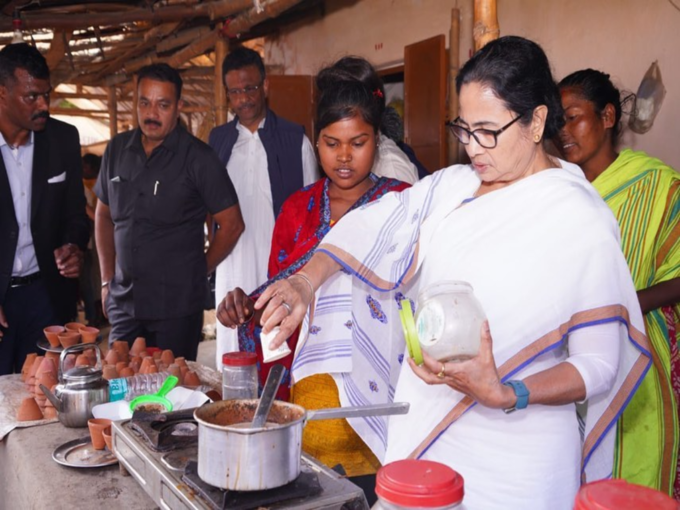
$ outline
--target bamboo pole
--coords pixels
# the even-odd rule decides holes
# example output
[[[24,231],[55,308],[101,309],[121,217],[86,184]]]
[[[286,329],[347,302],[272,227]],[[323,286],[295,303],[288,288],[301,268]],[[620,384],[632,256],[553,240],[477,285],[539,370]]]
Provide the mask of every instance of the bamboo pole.
[[[207,26],[199,26],[169,35],[165,38],[157,43],[156,47],[156,51],[160,53],[164,53],[185,45],[188,44],[194,40],[203,36],[210,32],[210,28]]]
[[[489,42],[498,38],[500,33],[497,15],[497,4],[496,0],[474,0],[474,12],[473,29],[474,49],[476,52]]]
[[[135,75],[133,79],[133,86],[132,97],[133,101],[132,108],[132,123],[134,130],[139,126],[139,122],[137,110],[138,98],[138,77]]]
[[[109,116],[110,138],[114,138],[117,134],[118,130],[117,101],[115,90],[115,87],[108,87],[108,104]]]
[[[215,45],[214,87],[215,101],[215,121],[218,126],[227,122],[227,101],[225,85],[223,81],[222,72],[222,64],[228,52],[227,42],[224,37],[219,37]]]
[[[173,54],[167,61],[167,64],[172,67],[177,68],[189,60],[204,53],[213,47],[219,38],[218,30],[216,29],[204,35],[178,52]]]
[[[448,86],[449,90],[448,101],[448,120],[455,120],[458,116],[458,95],[456,91],[455,81],[459,70],[460,32],[460,10],[454,7],[451,11],[451,22],[449,42],[449,68],[448,72],[449,82]],[[457,164],[459,161],[458,155],[459,145],[458,141],[454,135],[450,133],[448,135],[448,153],[449,165]]]
[[[39,11],[21,11],[22,23],[25,29],[29,30],[45,28],[60,29],[82,29],[96,25],[101,26],[119,25],[127,23],[144,22],[158,23],[172,21],[182,21],[195,18],[206,18],[213,20],[231,16],[251,7],[253,3],[252,0],[219,0],[211,2],[205,2],[190,6],[178,5],[163,7],[156,9],[140,8],[119,12],[69,14],[43,13]],[[0,18],[0,31],[11,31],[13,27],[11,17]]]
[[[254,7],[238,15],[229,23],[224,31],[224,34],[231,37],[237,36],[247,31],[253,26],[265,20],[276,17],[285,11],[299,3],[302,0],[268,0],[262,2],[261,8],[260,12]]]

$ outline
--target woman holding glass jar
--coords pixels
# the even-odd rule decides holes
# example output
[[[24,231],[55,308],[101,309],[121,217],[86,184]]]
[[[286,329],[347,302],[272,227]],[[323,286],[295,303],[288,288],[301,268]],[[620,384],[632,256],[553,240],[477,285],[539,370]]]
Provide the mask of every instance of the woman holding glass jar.
[[[523,38],[508,36],[489,43],[466,63],[457,77],[461,115],[450,127],[464,145],[473,164],[456,166],[437,172],[404,192],[390,195],[341,219],[300,272],[316,288],[340,269],[355,274],[355,289],[363,293],[366,285],[386,292],[408,284],[413,292],[444,280],[469,281],[489,320],[482,327],[479,355],[467,361],[441,363],[427,356],[420,367],[410,359],[400,374],[394,399],[412,404],[408,416],[390,417],[385,462],[408,457],[442,461],[465,478],[465,505],[472,509],[571,509],[579,483],[611,476],[615,423],[650,363],[642,318],[628,268],[619,246],[618,226],[613,215],[576,166],[547,155],[542,140],[553,138],[564,122],[560,99],[546,56],[538,45]],[[281,327],[271,346],[276,347],[304,319],[312,291],[302,277],[275,283],[264,292],[254,307],[264,310],[261,320],[265,332]],[[582,441],[575,404],[588,403]],[[378,317],[388,323],[395,317]]]

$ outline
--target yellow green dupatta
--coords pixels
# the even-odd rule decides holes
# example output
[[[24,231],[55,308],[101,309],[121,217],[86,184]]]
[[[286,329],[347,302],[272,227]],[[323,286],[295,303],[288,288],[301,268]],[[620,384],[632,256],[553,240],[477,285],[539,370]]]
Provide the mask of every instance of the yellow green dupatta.
[[[680,276],[680,174],[660,161],[643,153],[627,149],[622,151],[614,163],[592,183],[613,211],[620,225],[623,252],[629,264],[636,291]],[[652,349],[654,369],[649,371],[620,419],[618,427],[614,477],[651,487],[673,495],[678,465],[679,428],[677,403],[680,384],[680,367],[676,339],[676,328],[678,321],[677,305],[653,310],[645,315],[645,324]]]

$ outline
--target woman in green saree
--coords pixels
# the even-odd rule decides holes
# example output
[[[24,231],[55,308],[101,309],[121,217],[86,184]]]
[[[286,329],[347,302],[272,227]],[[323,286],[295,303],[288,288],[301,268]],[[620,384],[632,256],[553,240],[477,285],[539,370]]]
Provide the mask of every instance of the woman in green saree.
[[[654,365],[642,382],[618,424],[616,456],[613,476],[658,489],[680,498],[680,479],[677,475],[679,436],[678,403],[680,399],[680,358],[678,354],[677,329],[679,323],[680,281],[680,174],[659,160],[642,152],[628,149],[618,152],[617,144],[621,129],[622,114],[620,93],[604,72],[588,69],[570,74],[559,83],[566,123],[555,143],[567,161],[580,165],[586,176],[614,212],[620,224],[622,247],[633,277],[653,352]]]

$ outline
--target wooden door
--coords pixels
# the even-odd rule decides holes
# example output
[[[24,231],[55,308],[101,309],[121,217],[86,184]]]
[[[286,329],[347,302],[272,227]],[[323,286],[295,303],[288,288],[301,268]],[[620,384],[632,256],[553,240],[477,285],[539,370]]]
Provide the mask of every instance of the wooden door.
[[[404,74],[405,142],[413,148],[422,164],[431,172],[447,166],[447,142],[445,129],[447,60],[444,35],[440,35],[405,47],[404,62]]]
[[[306,135],[314,145],[314,125],[315,105],[314,82],[312,76],[304,75],[268,75],[269,85],[268,106],[279,116],[304,126]]]

